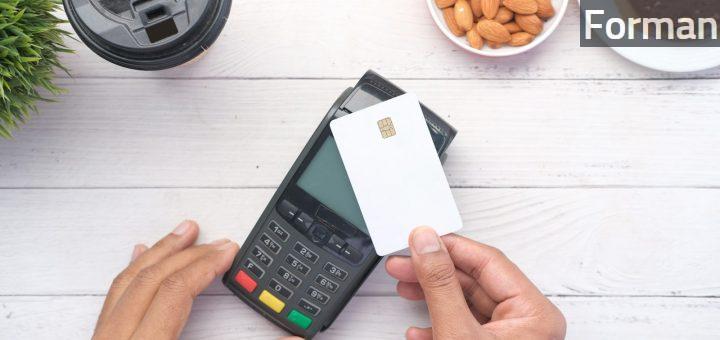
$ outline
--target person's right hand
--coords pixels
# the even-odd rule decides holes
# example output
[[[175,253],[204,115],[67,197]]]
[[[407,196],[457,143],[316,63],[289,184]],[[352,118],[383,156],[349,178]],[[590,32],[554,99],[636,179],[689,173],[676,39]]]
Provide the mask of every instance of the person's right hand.
[[[441,238],[429,227],[419,227],[410,236],[411,257],[393,256],[386,261],[386,268],[389,274],[399,280],[397,290],[399,295],[410,300],[426,300],[429,309],[432,328],[408,328],[406,335],[407,339],[539,339],[545,340],[564,339],[566,330],[566,323],[562,314],[503,253],[496,249],[456,235],[447,235]]]

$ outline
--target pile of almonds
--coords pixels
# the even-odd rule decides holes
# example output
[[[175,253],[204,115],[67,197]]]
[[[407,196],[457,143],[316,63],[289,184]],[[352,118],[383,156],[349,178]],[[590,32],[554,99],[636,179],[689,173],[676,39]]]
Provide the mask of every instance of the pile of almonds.
[[[469,43],[474,49],[482,49],[486,40],[489,47],[494,48],[499,48],[505,44],[512,46],[521,46],[529,44],[543,29],[544,22],[552,17],[555,13],[551,0],[435,0],[438,7],[442,10],[443,16],[451,32],[458,37],[466,36]]]

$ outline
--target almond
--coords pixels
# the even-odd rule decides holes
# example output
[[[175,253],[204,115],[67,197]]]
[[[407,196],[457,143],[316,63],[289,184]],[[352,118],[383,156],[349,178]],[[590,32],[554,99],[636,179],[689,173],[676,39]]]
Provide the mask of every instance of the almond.
[[[511,34],[519,32],[523,31],[522,30],[514,21],[512,22],[510,22],[503,25]]]
[[[482,3],[482,0],[470,0],[470,3],[472,11],[475,17],[478,18],[482,17],[483,15],[481,3]]]
[[[435,0],[435,2],[438,7],[438,8],[443,9],[452,6],[456,3],[456,0]]]
[[[503,44],[502,43],[496,42],[488,41],[488,46],[493,49],[497,49],[502,47]]]
[[[503,0],[503,5],[509,9],[517,14],[532,14],[536,13],[538,9],[538,5],[536,0]]]
[[[552,0],[536,0],[538,9],[536,14],[537,14],[540,19],[546,20],[554,16],[555,12],[552,4]]]
[[[515,14],[515,22],[525,31],[531,34],[536,35],[542,31],[543,27],[543,22],[538,16],[534,14],[525,15]]]
[[[458,26],[466,32],[473,29],[474,17],[469,3],[465,0],[457,0],[457,1],[454,7],[454,12],[455,20]]]
[[[477,31],[481,37],[491,42],[495,42],[502,43],[509,41],[511,38],[510,34],[506,28],[501,24],[495,21],[491,20],[483,19],[478,22],[476,26]]]
[[[466,36],[468,41],[470,45],[471,46],[476,49],[481,49],[483,46],[484,42],[482,38],[479,34],[475,29],[472,29],[468,31]]]
[[[492,19],[496,16],[499,9],[501,0],[481,0],[481,5],[482,11],[486,19]]]
[[[497,14],[493,20],[494,20],[502,24],[504,24],[512,20],[514,15],[512,11],[505,7],[500,7]]]
[[[449,29],[454,35],[458,37],[462,37],[463,36],[465,32],[459,27],[455,20],[454,8],[446,8],[442,10],[443,14],[443,16]]]
[[[511,40],[507,43],[511,46],[523,46],[528,44],[533,41],[533,40],[535,36],[529,33],[525,32],[519,32],[511,35]]]

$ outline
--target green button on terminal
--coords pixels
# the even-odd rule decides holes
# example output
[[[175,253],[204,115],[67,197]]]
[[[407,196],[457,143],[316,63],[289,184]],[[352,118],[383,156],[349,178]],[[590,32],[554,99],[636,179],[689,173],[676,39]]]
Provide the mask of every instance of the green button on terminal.
[[[288,315],[288,319],[303,329],[307,329],[310,325],[312,323],[312,319],[305,315],[293,309]]]

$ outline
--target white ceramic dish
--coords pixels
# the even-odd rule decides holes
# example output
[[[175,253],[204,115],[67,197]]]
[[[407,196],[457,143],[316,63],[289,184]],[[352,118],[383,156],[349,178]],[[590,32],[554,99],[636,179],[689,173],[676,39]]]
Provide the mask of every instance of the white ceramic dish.
[[[472,48],[465,37],[457,37],[449,31],[442,14],[442,10],[438,8],[434,0],[427,0],[427,5],[436,24],[445,36],[457,45],[465,50],[475,54],[493,57],[501,57],[519,54],[527,51],[542,43],[558,26],[566,11],[568,4],[568,0],[552,0],[553,5],[556,13],[551,19],[545,22],[543,31],[528,45],[518,47],[506,46],[496,49],[492,49],[486,45],[481,49]]]
[[[685,47],[611,47],[615,52],[627,59],[635,63],[648,68],[665,72],[696,72],[720,66],[720,48],[716,47],[691,48]],[[579,5],[581,0],[577,0]]]
[[[692,48],[668,47],[613,47],[612,49],[620,55],[629,60],[645,67],[656,70],[667,72],[696,72],[720,66],[720,48],[716,47]]]

